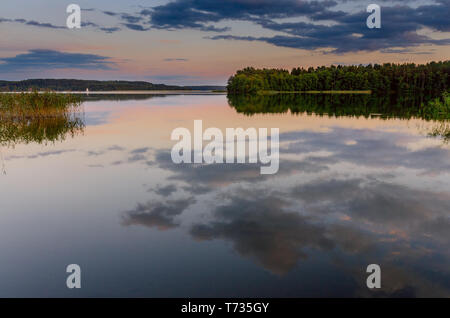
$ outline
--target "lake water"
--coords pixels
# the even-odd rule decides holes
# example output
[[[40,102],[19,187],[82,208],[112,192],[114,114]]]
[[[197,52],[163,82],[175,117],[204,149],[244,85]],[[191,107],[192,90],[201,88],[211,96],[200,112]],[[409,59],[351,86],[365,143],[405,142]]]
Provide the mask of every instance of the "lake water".
[[[32,132],[14,129],[1,148],[3,174],[0,178],[0,296],[119,297],[409,297],[450,297],[450,147],[444,134],[434,133],[443,125],[437,122],[378,115],[344,116],[296,112],[289,108],[267,112],[230,106],[225,95],[155,95],[151,96],[111,98],[92,98],[83,104],[83,112],[63,120],[75,123],[68,128],[63,122],[38,123]],[[175,165],[170,158],[172,130],[178,127],[192,128],[195,119],[202,119],[204,127],[231,128],[280,128],[280,171],[274,175],[260,175],[260,165],[250,164]],[[366,269],[369,264],[380,264],[382,275],[382,288],[375,291],[366,287]],[[82,271],[82,289],[69,290],[66,286],[68,264],[79,264]],[[54,142],[36,137],[37,131],[47,135],[54,133]]]

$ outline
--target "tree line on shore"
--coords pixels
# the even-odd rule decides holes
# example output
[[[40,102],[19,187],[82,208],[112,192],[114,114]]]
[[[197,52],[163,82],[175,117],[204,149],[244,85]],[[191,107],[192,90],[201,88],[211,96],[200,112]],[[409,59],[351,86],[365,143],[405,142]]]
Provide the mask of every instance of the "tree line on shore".
[[[250,67],[238,71],[228,80],[227,91],[232,94],[253,94],[263,91],[289,92],[298,91],[336,91],[369,90],[376,94],[397,93],[410,93],[437,96],[450,89],[450,60],[440,62],[432,62],[425,64],[397,64],[387,63],[382,65],[376,64],[353,66],[336,65],[313,68],[295,68],[290,71],[283,69],[258,69]]]
[[[91,91],[131,91],[174,90],[223,90],[224,86],[210,86],[206,85],[190,86],[180,86],[174,85],[158,84],[142,81],[105,81],[89,80],[67,79],[27,79],[29,80],[15,81],[0,81],[0,92],[7,92],[14,91],[19,92],[32,90],[69,91],[86,91],[87,88]]]

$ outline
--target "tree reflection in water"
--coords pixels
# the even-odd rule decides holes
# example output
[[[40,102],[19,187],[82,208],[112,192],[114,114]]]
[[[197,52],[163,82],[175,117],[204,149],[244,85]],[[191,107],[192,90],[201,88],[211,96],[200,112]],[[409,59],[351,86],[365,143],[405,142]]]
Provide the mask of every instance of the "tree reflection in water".
[[[305,114],[309,115],[313,114],[321,116],[338,117],[358,117],[370,118],[377,117],[383,119],[397,118],[400,119],[421,119],[428,125],[423,129],[427,136],[440,138],[447,144],[450,138],[450,113],[437,112],[431,108],[429,103],[433,98],[432,96],[398,95],[378,96],[363,94],[285,94],[263,95],[230,95],[227,96],[229,105],[234,108],[237,112],[250,116],[257,114],[280,113]]]

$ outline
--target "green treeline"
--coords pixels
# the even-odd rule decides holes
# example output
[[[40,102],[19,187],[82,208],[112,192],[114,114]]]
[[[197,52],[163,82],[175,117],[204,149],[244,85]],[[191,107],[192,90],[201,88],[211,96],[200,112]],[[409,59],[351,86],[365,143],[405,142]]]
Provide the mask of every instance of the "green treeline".
[[[69,91],[84,91],[88,89],[92,91],[104,91],[127,90],[172,90],[181,88],[176,86],[169,86],[161,84],[154,84],[146,82],[118,81],[106,81],[86,80],[64,79],[29,79],[31,80],[15,81],[0,81],[0,91],[17,91],[38,90]]]
[[[335,66],[312,68],[294,68],[291,72],[283,69],[257,69],[250,67],[238,71],[229,79],[227,89],[230,94],[252,94],[264,91],[289,92],[324,91],[332,91],[369,90],[378,95],[389,93],[409,93],[438,96],[450,88],[450,61],[432,62],[424,65],[408,64],[395,64],[389,63],[381,65]]]
[[[142,81],[106,81],[88,80],[66,79],[28,79],[30,80],[16,81],[0,81],[0,91],[8,92],[11,91],[19,92],[31,90],[36,90],[45,91],[49,90],[54,91],[84,91],[88,89],[91,91],[127,91],[160,90],[204,90],[225,89],[221,86],[182,86],[158,84]]]

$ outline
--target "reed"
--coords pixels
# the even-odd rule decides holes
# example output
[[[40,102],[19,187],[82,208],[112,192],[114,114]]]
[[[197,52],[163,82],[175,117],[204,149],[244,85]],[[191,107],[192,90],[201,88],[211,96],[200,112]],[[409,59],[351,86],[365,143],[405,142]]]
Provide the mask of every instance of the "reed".
[[[24,93],[0,93],[0,119],[23,118],[47,118],[69,113],[76,110],[81,104],[81,97],[71,94],[65,94],[49,92],[36,92]]]

